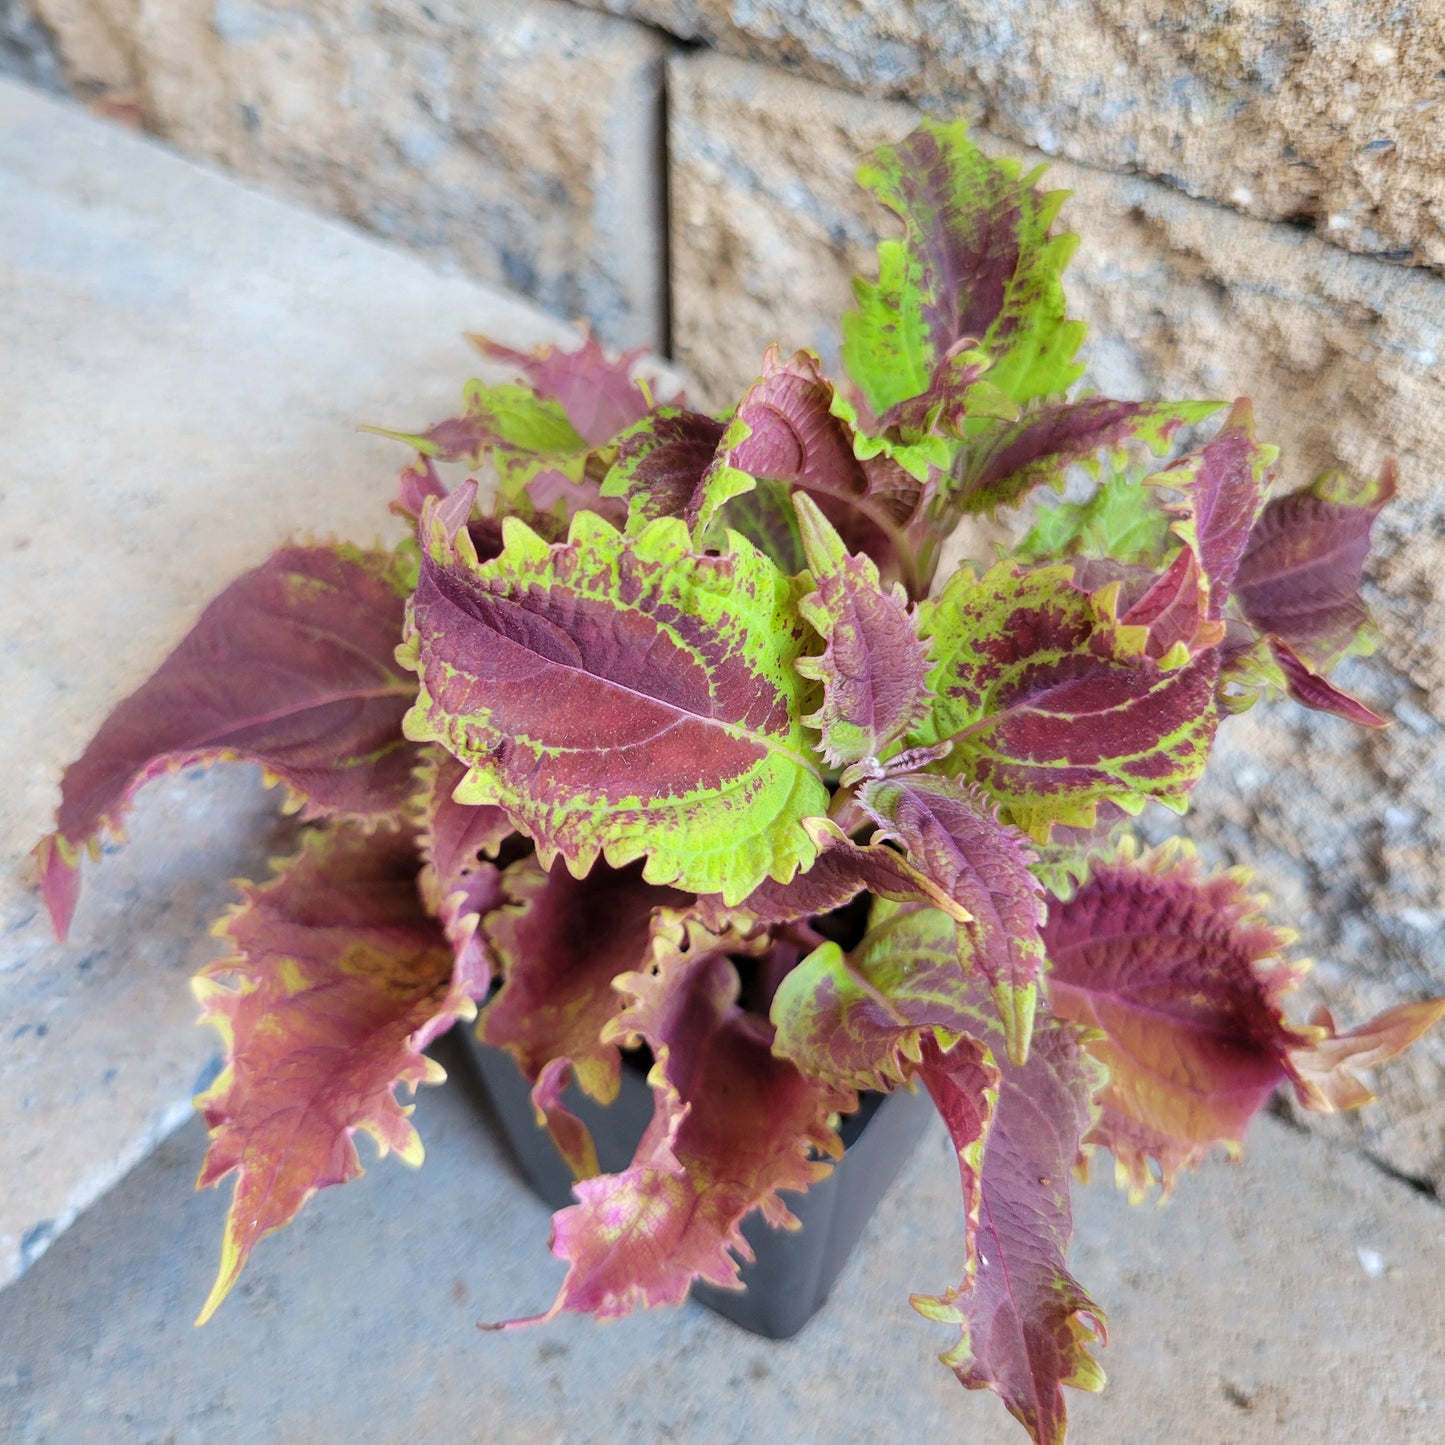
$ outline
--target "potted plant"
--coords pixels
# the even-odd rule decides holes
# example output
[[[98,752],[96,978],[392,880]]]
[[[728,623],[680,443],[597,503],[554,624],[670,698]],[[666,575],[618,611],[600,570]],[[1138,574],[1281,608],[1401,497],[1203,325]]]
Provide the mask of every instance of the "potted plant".
[[[1359,587],[1371,525],[1395,483],[1330,474],[1283,491],[1243,400],[1198,439],[1218,405],[1071,398],[1083,328],[1066,318],[1060,278],[1075,239],[1052,231],[1063,195],[976,150],[961,128],[929,124],[867,165],[861,178],[904,223],[843,321],[845,388],[809,353],[766,352],[760,377],[726,417],[667,402],[594,343],[524,356],[483,341],[524,383],[468,386],[462,414],[416,435],[392,508],[414,524],[394,550],[315,543],[286,547],[223,592],[152,678],[117,708],[64,780],[56,831],[36,849],[45,898],[62,935],[77,899],[80,853],[112,832],[140,784],[161,771],[232,757],[261,763],[306,821],[298,849],[217,925],[228,951],[194,985],[226,1045],[226,1069],[198,1101],[213,1135],[200,1185],[236,1176],[210,1316],[262,1236],[288,1223],[313,1192],[359,1173],[354,1133],[417,1163],[422,1146],[396,1088],[441,1080],[424,1047],[459,1021],[513,1056],[536,1114],[576,1183],[551,1239],[568,1268],[553,1308],[608,1317],[737,1284],[745,1220],[790,1224],[790,1205],[827,1176],[863,1094],[932,1100],[956,1144],[962,1191],[958,1280],[913,1304],[961,1333],[943,1360],[969,1388],[992,1388],[1039,1442],[1064,1438],[1063,1384],[1098,1388],[1102,1313],[1066,1269],[1070,1174],[1102,1148],[1135,1194],[1162,1189],[1220,1145],[1236,1152],[1248,1121],[1284,1083],[1310,1108],[1353,1107],[1369,1097],[1354,1071],[1398,1053],[1445,1013],[1445,999],[1403,1005],[1354,1030],[1287,1021],[1283,1002],[1302,972],[1239,870],[1207,874],[1184,844],[1141,849],[1129,821],[1155,802],[1182,813],[1220,725],[1268,691],[1371,727],[1383,720],[1326,679],[1334,662],[1371,644]],[[1093,492],[1038,509],[996,560],[942,568],[945,545],[967,518],[1027,507],[1084,468]],[[589,1120],[622,1090],[627,1049],[647,1068],[641,1139],[604,1173]]]

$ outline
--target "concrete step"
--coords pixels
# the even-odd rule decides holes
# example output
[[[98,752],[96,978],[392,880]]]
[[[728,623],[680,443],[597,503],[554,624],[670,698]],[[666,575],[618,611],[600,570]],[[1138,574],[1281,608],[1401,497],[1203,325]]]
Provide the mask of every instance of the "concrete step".
[[[0,1004],[0,1286],[12,1279],[81,1211],[188,1115],[191,1095],[213,1065],[214,1032],[196,1029],[186,978],[215,951],[207,926],[230,899],[229,877],[265,875],[275,801],[246,769],[152,783],[134,813],[133,844],[89,870],[69,946],[55,944],[34,888],[27,852],[50,827],[60,776],[108,711],[164,657],[214,593],[288,537],[309,532],[368,541],[392,529],[385,508],[402,449],[356,429],[361,422],[413,427],[452,413],[466,377],[484,371],[461,333],[479,330],[521,347],[568,335],[564,325],[511,298],[447,277],[344,226],[251,191],[136,135],[12,82],[0,82],[0,520],[0,687],[7,739],[0,760]]]

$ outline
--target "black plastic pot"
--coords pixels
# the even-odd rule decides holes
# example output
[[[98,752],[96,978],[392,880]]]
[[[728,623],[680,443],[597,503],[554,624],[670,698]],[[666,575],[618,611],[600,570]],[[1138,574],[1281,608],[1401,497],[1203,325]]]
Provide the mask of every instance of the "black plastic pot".
[[[785,1193],[784,1200],[803,1224],[800,1230],[773,1229],[755,1211],[741,1229],[756,1257],[741,1266],[742,1292],[696,1284],[692,1297],[751,1332],[776,1340],[791,1337],[820,1309],[864,1227],[918,1141],[933,1109],[922,1090],[918,1093],[866,1094],[859,1112],[845,1119],[840,1130],[846,1152],[829,1176],[803,1194]],[[544,1131],[536,1126],[528,1085],[508,1054],[473,1042],[472,1052],[507,1139],[531,1188],[556,1210],[573,1203],[571,1174]],[[636,1145],[652,1116],[652,1095],[641,1069],[624,1066],[619,1097],[603,1109],[573,1085],[564,1097],[568,1106],[592,1132],[603,1172],[620,1172],[630,1164]]]

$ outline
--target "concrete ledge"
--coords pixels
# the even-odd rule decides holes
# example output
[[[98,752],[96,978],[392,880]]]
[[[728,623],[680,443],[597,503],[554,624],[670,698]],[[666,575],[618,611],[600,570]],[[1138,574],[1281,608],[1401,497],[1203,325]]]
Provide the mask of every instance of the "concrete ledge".
[[[211,595],[289,536],[311,532],[369,541],[386,528],[390,478],[406,457],[395,445],[355,431],[360,421],[411,427],[447,415],[478,365],[460,333],[479,329],[521,347],[568,334],[560,323],[467,281],[447,279],[353,231],[260,195],[64,104],[0,80],[0,393],[8,402],[0,452],[0,692],[7,737],[0,773],[0,1127],[7,1153],[0,1179],[0,1285],[33,1260],[66,1224],[180,1121],[214,1051],[210,1031],[195,1030],[186,977],[214,951],[206,927],[227,901],[229,875],[264,875],[266,854],[279,851],[269,800],[245,769],[152,784],[133,817],[134,846],[90,870],[69,947],[55,945],[33,888],[26,852],[49,827],[61,773],[108,711],[172,648]]]

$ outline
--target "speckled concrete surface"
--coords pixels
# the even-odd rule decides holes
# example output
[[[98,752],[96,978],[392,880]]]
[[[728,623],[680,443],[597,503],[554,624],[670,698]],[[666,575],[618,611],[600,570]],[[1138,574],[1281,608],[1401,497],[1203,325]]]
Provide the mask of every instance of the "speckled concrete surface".
[[[0,684],[6,743],[0,758],[0,1130],[7,1144],[0,1174],[0,1286],[36,1257],[67,1223],[182,1119],[214,1047],[209,1031],[197,1030],[186,978],[213,951],[206,927],[228,901],[227,877],[264,873],[273,805],[250,775],[156,782],[141,796],[130,848],[88,875],[69,947],[54,944],[34,890],[27,853],[49,826],[61,773],[111,707],[162,659],[213,594],[288,536],[310,532],[370,540],[386,527],[391,474],[407,457],[395,444],[356,431],[360,421],[411,427],[448,415],[478,363],[460,333],[470,328],[522,346],[565,335],[565,327],[512,300],[435,272],[348,229],[249,191],[128,132],[10,82],[0,81]]]
[[[444,1051],[450,1083],[421,1093],[416,1118],[429,1152],[418,1173],[385,1159],[354,1184],[316,1197],[291,1229],[262,1243],[234,1295],[202,1331],[190,1327],[215,1270],[225,1195],[190,1193],[205,1139],[191,1123],[80,1221],[28,1275],[0,1296],[0,1436],[19,1445],[170,1441],[178,1445],[362,1442],[643,1442],[912,1445],[919,1440],[1016,1445],[1025,1438],[991,1395],[965,1393],[933,1358],[951,1332],[922,1322],[906,1305],[909,1289],[937,1287],[957,1271],[957,1174],[941,1131],[932,1129],[887,1198],[822,1312],[791,1342],[760,1341],[694,1305],[602,1326],[577,1318],[505,1335],[477,1333],[475,1322],[534,1312],[549,1302],[562,1267],[546,1253],[547,1213],[523,1188],[468,1088],[468,1060]],[[1073,1269],[1109,1313],[1113,1342],[1099,1354],[1112,1380],[1102,1396],[1070,1394],[1074,1445],[1431,1445],[1445,1436],[1445,1301],[1445,1211],[1354,1159],[1267,1117],[1257,1124],[1242,1168],[1219,1164],[1184,1182],[1170,1207],[1131,1209],[1106,1181],[1080,1191]]]

